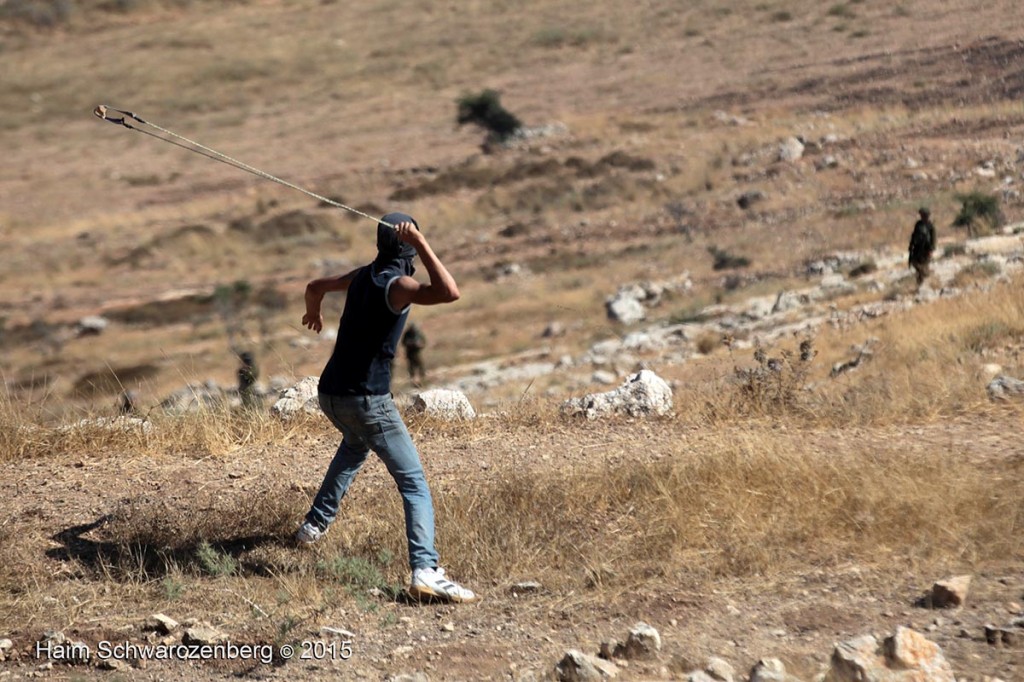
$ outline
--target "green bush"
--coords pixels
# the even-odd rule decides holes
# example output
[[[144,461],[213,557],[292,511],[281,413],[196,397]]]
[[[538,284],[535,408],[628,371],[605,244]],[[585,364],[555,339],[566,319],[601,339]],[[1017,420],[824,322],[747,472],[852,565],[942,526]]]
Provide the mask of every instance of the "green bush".
[[[500,95],[497,91],[486,89],[478,93],[463,95],[457,102],[458,107],[457,122],[460,126],[468,123],[476,125],[486,130],[492,138],[498,141],[504,141],[522,127],[520,120],[500,103]]]
[[[204,540],[198,546],[196,552],[196,556],[204,572],[213,577],[220,577],[227,576],[237,573],[239,566],[238,561],[230,554],[220,551]]]
[[[713,256],[713,269],[717,271],[720,270],[740,268],[748,266],[751,262],[749,258],[732,254],[713,245],[708,247],[708,252]]]
[[[956,199],[961,202],[961,208],[953,222],[954,227],[965,228],[970,236],[975,236],[989,232],[1002,226],[1004,220],[997,196],[987,194],[983,192],[974,191],[969,193],[956,195]]]

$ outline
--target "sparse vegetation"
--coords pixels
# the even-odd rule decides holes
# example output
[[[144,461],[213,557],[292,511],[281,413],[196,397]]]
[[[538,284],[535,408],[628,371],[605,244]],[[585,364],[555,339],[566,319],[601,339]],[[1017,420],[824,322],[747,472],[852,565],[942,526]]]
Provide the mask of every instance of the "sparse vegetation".
[[[486,89],[476,93],[464,94],[457,102],[458,108],[456,121],[459,125],[472,124],[479,126],[488,132],[489,139],[499,142],[504,141],[522,127],[521,121],[501,104],[500,95],[496,90]]]
[[[416,670],[451,679],[544,677],[554,651],[597,644],[628,619],[649,618],[664,634],[663,654],[623,670],[625,678],[685,674],[723,641],[739,670],[763,656],[781,656],[798,679],[814,679],[833,642],[909,621],[931,623],[960,679],[1014,678],[1015,652],[956,634],[1021,597],[994,577],[1021,574],[1024,472],[1015,448],[1022,404],[991,401],[984,391],[994,369],[1019,377],[1024,320],[1018,274],[953,243],[927,283],[942,296],[917,295],[903,257],[910,206],[952,217],[962,203],[949,193],[997,185],[970,171],[984,158],[1000,169],[1014,160],[1022,133],[1018,81],[1021,14],[1009,0],[923,11],[863,2],[651,3],[517,3],[207,2],[200,0],[82,0],[63,18],[3,17],[0,140],[7,164],[0,215],[0,364],[6,385],[0,392],[0,612],[18,653],[51,628],[80,639],[151,637],[138,626],[151,613],[210,622],[239,642],[329,641],[323,625],[356,632],[356,656],[343,667],[154,664],[147,676],[257,676],[381,678]],[[96,91],[171,128],[377,217],[392,208],[413,213],[465,293],[457,305],[414,309],[430,339],[431,383],[471,383],[470,399],[485,416],[464,425],[408,420],[434,492],[442,565],[485,598],[477,607],[412,606],[400,594],[408,576],[401,501],[383,466],[371,457],[324,541],[302,549],[290,543],[339,437],[319,416],[284,423],[261,413],[232,413],[217,397],[197,408],[160,406],[165,396],[187,385],[234,385],[237,360],[224,340],[226,326],[247,350],[259,339],[262,379],[289,382],[322,369],[345,298],[328,296],[322,336],[300,327],[302,285],[312,277],[346,272],[374,258],[373,222],[148,138],[90,119]],[[567,392],[600,390],[598,368],[620,379],[640,366],[657,371],[674,389],[673,416],[570,421],[557,410]],[[618,333],[605,318],[605,297],[623,282],[661,283],[683,275],[692,287],[644,301],[647,323]],[[969,608],[940,626],[908,604],[936,578],[962,572],[978,577]],[[526,119],[538,125],[496,154],[480,154],[451,123],[457,93],[467,93],[466,121],[498,141]],[[116,418],[112,393],[139,367],[140,423]],[[807,142],[803,159],[780,161],[778,141],[792,134]],[[75,322],[96,313],[110,320],[102,334],[79,338]],[[1021,220],[1012,186],[998,193],[1006,220]],[[634,334],[627,349],[600,357],[594,347]],[[401,403],[410,388],[400,358],[393,390]],[[761,191],[756,210],[737,211],[737,196]],[[924,36],[926,50],[883,50]],[[539,581],[538,591],[513,596],[512,583]],[[29,4],[0,0],[0,15]],[[855,370],[831,371],[862,356]]]
[[[716,271],[743,268],[748,266],[752,263],[748,257],[733,254],[716,246],[712,245],[707,248],[713,259],[712,269]]]
[[[954,226],[966,230],[969,236],[973,237],[989,233],[1002,225],[1004,220],[997,196],[975,191],[956,195],[956,199],[961,203],[960,209],[953,222]]]

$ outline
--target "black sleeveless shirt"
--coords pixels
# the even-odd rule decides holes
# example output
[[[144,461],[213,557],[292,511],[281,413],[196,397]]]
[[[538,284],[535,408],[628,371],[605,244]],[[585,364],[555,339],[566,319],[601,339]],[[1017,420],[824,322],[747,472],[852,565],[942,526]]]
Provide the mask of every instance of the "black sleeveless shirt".
[[[403,273],[396,268],[387,267],[375,272],[375,264],[370,264],[360,269],[349,286],[334,350],[320,377],[319,392],[335,396],[358,395],[385,395],[390,393],[391,366],[409,311],[409,306],[400,311],[392,310],[387,298],[389,288]]]

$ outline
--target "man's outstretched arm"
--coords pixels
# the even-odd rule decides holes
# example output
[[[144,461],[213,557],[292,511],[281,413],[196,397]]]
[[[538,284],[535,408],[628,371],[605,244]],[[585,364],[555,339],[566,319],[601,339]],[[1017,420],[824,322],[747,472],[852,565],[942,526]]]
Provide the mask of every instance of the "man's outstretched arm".
[[[358,269],[343,275],[316,279],[307,284],[305,292],[305,302],[306,310],[301,323],[308,328],[320,333],[323,327],[323,317],[321,311],[321,303],[326,293],[347,290]]]
[[[393,310],[401,310],[410,304],[433,305],[448,303],[458,300],[460,294],[456,281],[433,251],[429,244],[413,223],[404,221],[397,226],[398,236],[402,241],[411,245],[415,248],[429,276],[429,283],[422,284],[411,277],[404,276],[395,281],[389,290],[389,303]]]

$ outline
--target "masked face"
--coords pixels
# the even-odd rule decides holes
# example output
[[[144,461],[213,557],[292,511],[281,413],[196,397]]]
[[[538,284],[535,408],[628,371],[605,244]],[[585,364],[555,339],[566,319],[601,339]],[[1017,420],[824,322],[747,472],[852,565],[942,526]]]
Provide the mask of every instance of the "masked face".
[[[377,233],[377,243],[378,253],[374,262],[378,269],[386,267],[395,267],[407,275],[412,275],[415,269],[413,261],[417,253],[412,246],[401,241],[393,228],[383,224],[396,225],[402,222],[411,222],[419,228],[418,223],[409,215],[397,212],[393,212],[381,217],[383,222],[378,224]]]

